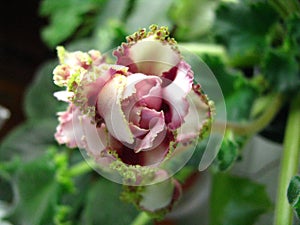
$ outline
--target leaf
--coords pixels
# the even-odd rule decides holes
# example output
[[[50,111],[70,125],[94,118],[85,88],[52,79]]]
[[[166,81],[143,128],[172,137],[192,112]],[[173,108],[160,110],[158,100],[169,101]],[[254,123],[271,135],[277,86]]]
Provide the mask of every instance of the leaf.
[[[55,178],[55,174],[56,168],[53,162],[53,154],[44,154],[44,155],[30,162],[23,164],[19,169],[16,175],[15,182],[15,194],[17,202],[13,213],[9,216],[9,220],[15,224],[45,225],[54,223],[51,222],[55,213],[55,209],[57,204],[60,191],[59,185]]]
[[[66,0],[62,1],[58,0],[44,0],[41,5],[39,10],[41,15],[50,17],[50,24],[42,30],[42,37],[47,44],[51,47],[53,47],[65,40],[73,34],[77,29],[80,25],[85,24],[85,28],[87,27],[87,23],[91,21],[91,17],[97,17],[91,13],[100,12],[101,7],[105,0],[89,0],[85,1],[75,0]]]
[[[102,179],[97,180],[90,188],[88,193],[86,202],[82,216],[81,224],[89,225],[100,224],[112,225],[119,224],[130,224],[137,214],[137,210],[133,208],[133,206],[126,203],[120,201],[119,197],[121,190],[121,185]]]
[[[234,139],[233,133],[232,132],[229,138],[227,134],[223,141],[220,149],[213,163],[213,167],[219,171],[224,171],[230,168],[236,160],[238,156],[239,152],[239,147],[235,140]]]
[[[200,1],[188,0],[177,0],[172,6],[169,11],[170,16],[172,20],[176,26],[176,39],[181,40],[195,40],[200,37],[208,33],[212,26],[214,21],[215,15],[214,11],[216,6],[217,1],[205,0]]]
[[[24,106],[26,115],[28,119],[34,120],[38,120],[48,118],[56,119],[56,113],[65,107],[64,103],[58,101],[53,95],[53,93],[60,90],[60,88],[56,86],[53,82],[53,70],[58,63],[55,61],[49,61],[40,67],[36,74],[35,78],[31,84],[27,89],[25,95]]]
[[[160,26],[169,26],[169,29],[171,24],[171,23],[167,15],[167,13],[172,3],[172,0],[166,0],[162,1],[154,0],[156,1],[141,0],[137,0],[134,7],[134,11],[130,14],[126,23],[127,32],[132,33],[136,31],[140,28],[147,28],[152,24],[156,24]]]
[[[289,185],[288,188],[287,194],[288,200],[290,204],[293,208],[294,209],[296,214],[297,214],[298,218],[300,218],[300,177],[298,176],[294,176],[291,180]]]
[[[297,61],[295,57],[291,52],[287,52],[283,49],[271,49],[267,54],[264,63],[264,75],[269,83],[272,90],[279,92],[290,92],[299,90],[300,84],[300,79],[299,66]]]
[[[216,12],[216,20],[214,30],[216,34],[216,39],[227,46],[229,55],[231,60],[231,65],[246,66],[255,65],[253,64],[259,63],[267,47],[267,34],[272,25],[277,22],[278,16],[268,2],[259,0],[260,1],[238,1],[222,2]]]
[[[271,209],[271,203],[264,186],[260,184],[254,182],[248,179],[222,173],[219,173],[214,175],[211,199],[210,225],[242,225],[252,225],[258,220],[259,216]]]
[[[227,115],[227,120],[233,122],[239,122],[246,121],[250,119],[250,114],[252,106],[259,93],[259,88],[253,84],[245,77],[241,71],[231,69],[225,66],[224,62],[222,61],[220,57],[211,55],[204,55],[202,58],[205,63],[207,64],[214,74],[222,90],[223,95],[225,100]]]
[[[39,156],[41,156],[48,147],[56,143],[54,139],[55,128],[57,124],[57,121],[53,119],[46,119],[48,120],[32,121],[28,121],[19,126],[15,129],[1,142],[0,147],[0,162],[10,161],[15,158],[20,158],[22,163],[23,162],[29,161]]]
[[[300,41],[300,17],[295,16],[291,18],[287,21],[287,26],[288,34],[287,38],[288,38],[291,46],[291,50],[297,55],[297,53],[299,57]]]

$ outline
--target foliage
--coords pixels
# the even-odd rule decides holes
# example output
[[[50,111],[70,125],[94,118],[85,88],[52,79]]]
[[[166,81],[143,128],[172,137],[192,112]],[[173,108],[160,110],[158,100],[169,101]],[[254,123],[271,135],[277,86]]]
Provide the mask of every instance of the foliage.
[[[233,176],[226,174],[222,174],[214,177],[211,200],[212,203],[210,215],[211,220],[210,223],[212,225],[222,224],[227,225],[236,225],[240,224],[249,225],[254,224],[258,217],[262,214],[271,209],[271,203],[265,191],[265,187],[263,185],[257,184],[250,180],[249,179]]]
[[[299,219],[300,215],[300,177],[298,176],[294,176],[291,180],[290,184],[289,184],[287,196],[288,196],[288,200],[291,206],[292,206],[296,213]]]
[[[271,121],[276,123],[287,118],[275,119],[276,114],[286,105],[290,104],[299,95],[300,79],[300,4],[297,0],[278,1],[250,0],[212,1],[180,0],[166,1],[126,0],[122,1],[114,0],[42,0],[39,11],[41,16],[48,18],[49,24],[42,29],[41,35],[46,44],[52,49],[59,44],[67,44],[69,50],[81,50],[98,49],[103,52],[115,47],[131,32],[154,23],[168,26],[176,40],[185,44],[208,65],[215,75],[222,89],[226,104],[228,122],[224,139],[219,153],[213,163],[213,180],[210,201],[210,224],[239,224],[250,225],[255,223],[261,215],[272,210],[272,206],[264,186],[248,178],[233,176],[230,171],[238,160],[243,160],[243,147],[248,139],[262,130],[267,128]],[[135,208],[119,200],[120,187],[94,174],[84,162],[78,150],[72,151],[56,144],[53,135],[57,124],[56,113],[66,106],[54,99],[52,93],[58,90],[52,81],[52,71],[56,62],[48,61],[39,69],[33,82],[28,88],[23,102],[27,120],[8,135],[0,144],[0,203],[4,202],[8,205],[3,218],[0,213],[0,222],[7,221],[16,224],[44,225],[49,224],[63,225],[72,224],[128,224],[134,219],[138,212]],[[183,170],[176,176],[181,183],[188,182],[189,178],[195,173],[203,152],[203,146],[198,145],[194,155]],[[279,193],[285,200],[287,194],[289,202],[299,217],[299,176],[294,176],[291,181],[288,192]],[[292,140],[287,145],[300,149]],[[291,109],[284,108],[290,114],[296,113]],[[276,130],[284,133],[284,128],[280,127]],[[294,133],[296,142],[300,134]]]

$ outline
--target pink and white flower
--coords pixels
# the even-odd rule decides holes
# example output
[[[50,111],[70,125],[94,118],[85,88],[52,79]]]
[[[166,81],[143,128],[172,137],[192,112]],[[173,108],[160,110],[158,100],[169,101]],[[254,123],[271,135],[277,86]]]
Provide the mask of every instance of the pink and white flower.
[[[55,137],[59,144],[65,144],[71,148],[77,147],[85,149],[89,155],[95,159],[97,163],[103,167],[114,168],[116,162],[121,163],[123,168],[140,168],[144,167],[157,168],[172,155],[178,145],[184,151],[184,146],[195,143],[208,127],[211,119],[211,108],[207,97],[203,94],[199,85],[194,83],[194,75],[190,65],[184,60],[179,51],[175,40],[169,37],[168,30],[164,27],[151,26],[149,32],[143,29],[126,38],[128,43],[124,43],[113,53],[116,58],[116,64],[109,64],[104,56],[97,51],[93,50],[87,53],[81,52],[67,52],[62,47],[58,48],[60,63],[54,70],[54,81],[57,85],[66,87],[66,90],[55,94],[58,99],[69,102],[68,110],[58,113],[59,123]],[[142,179],[137,175],[134,184],[142,184]],[[119,171],[122,176],[126,176]]]

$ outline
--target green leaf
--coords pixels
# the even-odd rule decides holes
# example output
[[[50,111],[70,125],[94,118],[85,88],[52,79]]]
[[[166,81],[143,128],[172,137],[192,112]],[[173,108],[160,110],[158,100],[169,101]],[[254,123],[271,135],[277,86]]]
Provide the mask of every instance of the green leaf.
[[[288,38],[290,43],[291,51],[292,51],[297,55],[299,56],[300,52],[300,17],[295,17],[297,16],[290,18],[287,22]]]
[[[278,16],[271,6],[265,1],[258,0],[260,1],[238,1],[222,2],[216,12],[216,21],[215,26],[216,40],[228,46],[228,51],[232,65],[247,66],[253,65],[259,62],[264,53],[267,48],[267,34],[272,25],[278,20]]]
[[[65,40],[74,33],[77,27],[82,23],[83,19],[79,16],[72,14],[72,12],[67,12],[59,11],[53,15],[51,21],[51,25],[43,29],[41,35],[43,40],[52,48],[53,48],[60,43]]]
[[[99,12],[101,7],[105,0],[89,0],[85,1],[77,0],[66,0],[62,1],[58,0],[44,0],[41,5],[39,10],[41,15],[50,17],[50,24],[42,30],[42,37],[47,44],[51,47],[55,47],[55,46],[68,38],[82,25],[83,29],[89,27],[92,29],[93,26],[88,26],[89,21],[93,23],[93,17],[96,17]]]
[[[25,94],[25,99],[24,106],[26,115],[28,119],[34,120],[38,120],[48,118],[56,119],[56,113],[61,110],[65,110],[65,105],[63,102],[59,102],[53,95],[54,92],[61,90],[60,88],[56,86],[53,82],[53,70],[57,64],[57,61],[49,61],[39,68],[36,74],[35,78],[31,84],[28,88]]]
[[[129,224],[135,218],[138,213],[136,209],[131,205],[120,201],[119,197],[121,190],[121,185],[102,179],[97,180],[90,188],[88,193],[86,202],[83,213],[82,218],[81,224],[89,225],[100,224],[112,225],[119,224]]]
[[[264,75],[269,83],[270,84],[270,88],[278,92],[288,92],[295,91],[299,90],[300,85],[300,81],[299,64],[296,59],[292,52],[288,52],[283,49],[271,49],[267,54],[264,63]]]
[[[60,191],[59,184],[55,178],[56,167],[53,161],[53,154],[44,154],[44,155],[30,162],[23,164],[19,169],[15,179],[15,195],[17,198],[16,207],[13,212],[9,217],[9,220],[13,222],[13,224],[21,224],[42,225],[53,224],[52,221],[57,204]]]
[[[241,71],[232,69],[227,67],[221,59],[220,57],[211,55],[204,55],[202,58],[205,63],[207,64],[214,74],[222,90],[223,95],[225,100],[227,115],[227,120],[233,122],[240,122],[249,120],[252,106],[259,93],[259,87],[253,84],[245,77]]]
[[[190,0],[177,0],[172,6],[169,13],[172,20],[176,26],[176,39],[181,40],[195,40],[200,37],[208,33],[213,25],[215,15],[214,11],[216,6],[217,1],[205,0],[198,1]]]
[[[136,1],[133,12],[130,14],[126,23],[126,28],[129,33],[132,33],[136,31],[140,28],[147,28],[152,24],[156,24],[160,26],[171,26],[171,22],[168,17],[167,13],[172,3],[172,0],[156,1],[140,0],[136,0]]]
[[[248,179],[230,175],[222,173],[219,173],[214,175],[211,199],[210,225],[242,225],[252,225],[258,220],[259,216],[271,209],[271,203],[268,197],[264,186],[256,183]]]
[[[296,213],[299,219],[300,217],[300,177],[298,176],[294,176],[291,180],[288,189],[287,194],[288,200],[291,206],[292,206]]]
[[[43,154],[49,146],[53,145],[56,143],[54,139],[55,128],[57,124],[57,120],[51,119],[35,121],[28,121],[19,126],[15,129],[1,142],[0,147],[0,162],[10,161],[15,158],[19,158],[23,162],[29,161]]]
[[[228,131],[227,130],[227,134],[225,136],[220,149],[213,163],[213,167],[217,170],[220,171],[224,171],[230,168],[236,160],[237,159],[239,154],[239,150],[240,150],[238,145],[234,138],[234,134],[232,132]]]

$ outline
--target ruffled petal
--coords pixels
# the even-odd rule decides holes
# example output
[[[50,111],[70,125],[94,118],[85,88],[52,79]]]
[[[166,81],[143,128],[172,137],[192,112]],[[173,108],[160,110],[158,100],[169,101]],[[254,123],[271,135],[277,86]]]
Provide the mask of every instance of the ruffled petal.
[[[162,82],[160,78],[155,76],[147,76],[143,74],[133,74],[127,77],[127,83],[123,93],[122,109],[128,121],[136,125],[139,125],[140,118],[142,109],[145,107],[150,108],[157,110],[161,109],[162,99],[162,91],[161,84]]]
[[[147,134],[148,133],[148,129],[144,129],[137,126],[138,125],[130,124],[130,129],[135,138],[138,138]]]
[[[193,90],[188,94],[187,99],[189,103],[190,106],[189,111],[185,118],[185,122],[182,125],[178,130],[177,141],[180,142],[184,143],[189,142],[200,135],[202,130],[206,124],[210,121],[212,113],[211,112],[211,108],[208,100],[207,97],[200,92],[200,86],[198,85],[193,85]]]
[[[97,103],[97,110],[99,114],[104,120],[108,130],[110,134],[114,136],[117,140],[131,144],[134,142],[133,135],[130,130],[128,121],[126,119],[121,107],[121,102],[124,89],[127,82],[126,77],[122,75],[117,75],[105,85],[100,92],[98,96]]]
[[[161,87],[162,81],[159,77],[155,76],[147,76],[143,74],[137,73],[131,75],[127,77],[127,84],[124,91],[123,95],[123,99],[124,103],[128,105],[128,101],[129,102],[131,107],[137,103],[139,103],[139,105],[146,106],[149,108],[152,108],[157,110],[160,109],[162,101],[162,89]]]
[[[55,137],[58,143],[61,144],[65,144],[69,147],[71,148],[80,147],[84,147],[84,143],[80,139],[75,138],[81,136],[82,138],[83,134],[83,130],[80,127],[79,116],[80,118],[80,111],[78,108],[71,104],[65,112],[59,112],[58,114],[59,118],[58,119],[60,123],[57,127],[56,130]],[[75,127],[76,129],[73,128]]]
[[[174,80],[171,80],[164,78],[163,81],[167,85],[163,88],[162,92],[163,94],[163,98],[169,109],[166,111],[166,117],[171,121],[167,121],[169,129],[176,129],[184,122],[184,118],[188,112],[189,104],[186,98],[187,94],[190,92],[193,82],[193,72],[190,67],[186,62],[182,60],[176,67],[175,71],[176,71],[175,75],[171,75],[174,77]],[[170,72],[174,73],[174,68],[172,68]]]
[[[127,68],[123,66],[106,64],[102,64],[94,68],[85,73],[81,80],[77,82],[77,86],[74,89],[74,96],[71,101],[78,106],[82,112],[90,117],[95,117],[96,113],[96,108],[98,95],[101,90],[106,84],[108,82],[117,74],[122,74],[127,72]]]
[[[107,132],[105,128],[104,124],[97,128],[95,124],[92,124],[91,119],[87,116],[82,114],[80,110],[75,105],[70,105],[67,111],[59,113],[59,119],[60,123],[58,127],[57,126],[57,131],[55,135],[56,140],[61,144],[66,144],[68,147],[73,148],[77,147],[81,148],[85,148],[90,155],[97,159],[101,156],[101,152],[108,146],[107,139]]]
[[[82,127],[74,127],[74,129],[82,129],[83,131],[83,135],[82,137],[78,136],[79,141],[85,142],[84,143],[84,147],[88,153],[88,154],[92,156],[97,160],[101,158],[102,156],[102,152],[106,149],[108,144],[107,141],[107,137],[108,135],[104,124],[103,123],[100,127],[96,127],[95,124],[92,124],[90,119],[85,115],[84,115],[79,119],[81,126]]]
[[[116,140],[113,141],[114,145],[110,147],[114,150],[115,150],[118,156],[121,160],[124,163],[130,165],[151,166],[156,166],[160,164],[165,158],[166,156],[169,152],[173,145],[174,137],[173,133],[167,131],[162,142],[150,151],[141,151],[137,153],[135,152],[134,151],[132,146],[122,144],[122,143]]]
[[[157,112],[157,111],[146,108],[142,110],[141,119],[141,123],[145,123],[146,124],[143,124],[148,126],[148,130],[149,132],[142,138],[137,138],[137,141],[134,150],[137,153],[141,151],[150,151],[156,147],[162,142],[164,138],[166,133],[165,129],[166,129],[165,125],[163,112]]]
[[[53,80],[54,78],[54,83],[59,86],[67,86],[70,84],[70,80],[71,80],[71,84],[80,74],[90,69],[95,61],[96,60],[98,66],[99,60],[100,62],[99,58],[102,58],[100,52],[95,51],[89,51],[92,53],[92,57],[90,54],[83,52],[79,51],[71,52],[66,51],[62,46],[58,46],[60,47],[57,47],[57,51],[60,63],[54,70],[53,73],[54,75]]]
[[[159,165],[165,158],[169,152],[172,147],[174,139],[174,137],[173,133],[167,130],[167,131],[162,142],[150,151],[142,151],[139,153],[136,154],[141,154],[141,156],[139,156],[143,159],[141,161],[143,166],[152,166]]]
[[[127,43],[123,43],[114,53],[117,58],[117,64],[123,65],[129,67],[129,71],[133,73],[141,73],[149,75],[160,75],[164,72],[167,71],[179,62],[181,57],[178,50],[176,48],[176,43],[173,39],[169,37],[169,33],[166,27],[151,26],[149,33],[144,29],[137,32],[132,35],[127,37]]]

